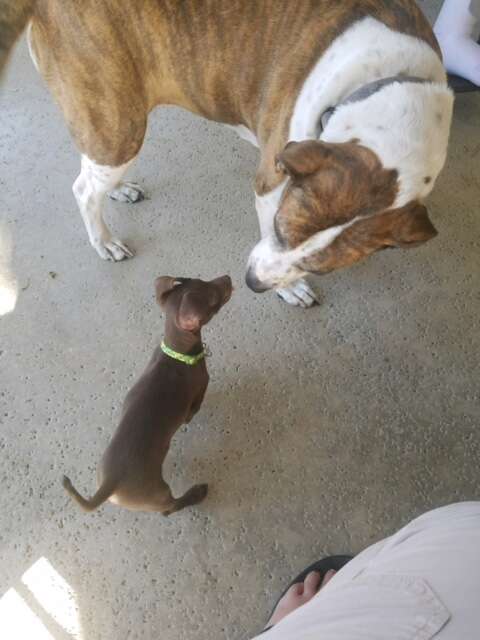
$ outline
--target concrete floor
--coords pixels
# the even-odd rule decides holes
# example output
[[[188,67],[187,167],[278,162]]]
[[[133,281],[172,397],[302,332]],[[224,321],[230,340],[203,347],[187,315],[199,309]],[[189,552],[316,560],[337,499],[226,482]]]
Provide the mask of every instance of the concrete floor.
[[[458,500],[479,498],[479,409],[480,95],[458,98],[448,164],[428,204],[440,236],[418,250],[385,252],[355,267],[318,280],[324,304],[308,312],[286,306],[273,295],[254,296],[243,284],[244,264],[258,234],[251,190],[257,152],[225,129],[176,110],[160,110],[152,116],[145,146],[131,175],[147,187],[151,199],[134,206],[108,203],[111,227],[138,252],[134,260],[119,264],[103,263],[90,248],[70,190],[80,164],[59,112],[34,71],[23,43],[17,50],[1,100],[0,145],[0,275],[3,286],[19,295],[13,310],[0,318],[0,446],[1,454],[0,567],[0,616],[19,616],[17,632],[1,633],[4,640],[44,637],[19,633],[28,617],[23,611],[28,604],[56,640],[249,638],[262,627],[275,597],[292,575],[313,559],[334,552],[355,552],[429,508]],[[177,494],[195,482],[210,482],[210,495],[202,505],[163,520],[159,515],[136,514],[108,505],[91,515],[82,514],[64,493],[59,480],[66,471],[83,493],[95,490],[94,468],[115,426],[124,395],[162,336],[162,320],[153,298],[152,278],[161,274],[214,276],[230,272],[237,287],[233,300],[207,329],[211,382],[203,408],[190,426],[176,435],[164,473]]]

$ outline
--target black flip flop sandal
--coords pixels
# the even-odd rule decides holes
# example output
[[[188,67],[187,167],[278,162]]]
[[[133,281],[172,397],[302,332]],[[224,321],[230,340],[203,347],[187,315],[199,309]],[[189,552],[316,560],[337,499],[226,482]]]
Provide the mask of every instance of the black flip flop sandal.
[[[480,87],[473,83],[459,76],[452,74],[448,74],[448,82],[451,89],[456,93],[464,93],[480,91]],[[480,44],[480,38],[477,43]]]
[[[450,87],[455,93],[460,94],[472,92],[480,91],[480,87],[473,83],[461,77],[457,76],[453,74],[448,74],[448,83]]]
[[[338,571],[346,565],[353,557],[349,555],[339,555],[327,557],[312,564],[303,570],[284,590],[273,607],[268,620],[271,618],[276,608],[280,601],[290,588],[295,584],[302,583],[310,572],[315,571],[320,572],[322,581],[328,571],[331,570]],[[272,626],[264,629],[261,633],[264,633],[272,628]]]

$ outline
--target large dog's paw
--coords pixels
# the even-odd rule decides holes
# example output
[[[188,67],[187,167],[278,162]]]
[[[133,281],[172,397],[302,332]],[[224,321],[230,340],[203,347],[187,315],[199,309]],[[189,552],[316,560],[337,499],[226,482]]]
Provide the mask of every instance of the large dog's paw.
[[[109,197],[116,201],[127,203],[135,203],[141,201],[145,199],[145,194],[141,187],[137,184],[132,182],[121,182],[117,187],[117,188],[109,192]]]
[[[116,262],[133,257],[134,253],[123,243],[119,240],[111,236],[110,238],[93,242],[91,243],[101,258],[105,260]]]
[[[306,308],[310,307],[316,304],[320,304],[319,296],[315,293],[306,280],[300,279],[289,287],[276,289],[277,295],[286,302],[291,305]]]

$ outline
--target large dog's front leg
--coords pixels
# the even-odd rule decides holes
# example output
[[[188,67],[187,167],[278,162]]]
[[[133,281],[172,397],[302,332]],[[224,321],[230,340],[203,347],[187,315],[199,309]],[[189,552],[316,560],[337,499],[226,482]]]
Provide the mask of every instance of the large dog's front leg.
[[[276,292],[279,297],[289,304],[302,307],[307,308],[320,303],[319,295],[314,291],[305,278],[301,278],[288,287],[277,288]]]
[[[248,264],[246,282],[253,291],[261,291],[273,287],[279,297],[289,304],[306,308],[320,302],[318,297],[304,278],[298,277],[290,284],[283,286],[277,286],[287,274],[296,274],[295,266],[289,263],[290,252],[279,247],[274,228],[275,215],[278,210],[285,184],[285,182],[278,187],[265,195],[260,196],[256,193],[255,202],[260,228],[261,240],[252,252]]]

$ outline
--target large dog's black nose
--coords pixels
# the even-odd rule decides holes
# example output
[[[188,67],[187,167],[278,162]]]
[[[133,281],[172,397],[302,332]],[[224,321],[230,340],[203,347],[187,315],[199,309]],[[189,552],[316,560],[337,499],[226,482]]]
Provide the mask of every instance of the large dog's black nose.
[[[247,285],[250,289],[256,293],[262,293],[270,289],[270,286],[266,284],[259,280],[253,270],[254,269],[249,269],[246,274],[245,280]]]

